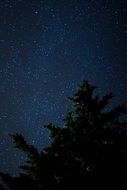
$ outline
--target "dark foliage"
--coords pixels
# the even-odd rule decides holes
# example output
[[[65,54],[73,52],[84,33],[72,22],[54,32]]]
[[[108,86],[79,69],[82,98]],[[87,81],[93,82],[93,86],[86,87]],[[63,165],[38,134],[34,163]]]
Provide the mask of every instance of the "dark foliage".
[[[44,127],[49,130],[52,141],[51,145],[40,152],[33,146],[27,144],[22,135],[17,134],[11,136],[17,148],[18,148],[27,154],[28,158],[24,166],[20,166],[23,172],[18,177],[13,177],[8,174],[0,174],[4,184],[11,190],[19,190],[23,189],[38,190],[42,189],[47,190],[54,189],[54,190],[77,189],[90,189],[91,187],[104,189],[105,187],[108,188],[123,187],[127,188],[127,130],[126,132],[127,123],[122,121],[120,119],[123,114],[127,114],[127,108],[125,104],[116,107],[107,112],[106,107],[113,97],[112,93],[106,95],[100,99],[99,97],[93,94],[96,87],[91,85],[86,81],[84,81],[72,98],[68,98],[73,102],[74,110],[69,112],[65,120],[65,125],[61,128],[50,124]],[[0,190],[4,190],[4,187],[0,186]]]

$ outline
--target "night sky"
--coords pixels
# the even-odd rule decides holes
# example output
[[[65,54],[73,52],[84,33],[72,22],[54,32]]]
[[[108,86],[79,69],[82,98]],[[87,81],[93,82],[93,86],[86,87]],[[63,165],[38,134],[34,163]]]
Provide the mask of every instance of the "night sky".
[[[23,134],[29,143],[33,144],[40,149],[44,147],[49,141],[46,131],[42,128],[43,124],[54,122],[57,125],[61,124],[70,106],[68,102],[67,97],[72,95],[77,86],[83,79],[88,80],[99,87],[99,93],[103,94],[107,92],[113,91],[116,96],[114,102],[124,102],[127,98],[127,17],[127,0],[0,0],[0,171],[9,172],[14,174],[18,171],[17,166],[23,162],[25,155],[14,149],[8,134],[17,132]]]

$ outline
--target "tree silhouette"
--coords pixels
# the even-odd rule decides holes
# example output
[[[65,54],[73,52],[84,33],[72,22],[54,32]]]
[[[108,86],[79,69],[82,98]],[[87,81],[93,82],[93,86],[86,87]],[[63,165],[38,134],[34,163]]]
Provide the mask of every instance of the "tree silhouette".
[[[113,97],[114,94],[110,93],[100,98],[94,95],[95,86],[93,86],[86,81],[84,81],[79,87],[73,97],[69,98],[72,101],[74,109],[66,115],[65,123],[63,127],[57,127],[51,124],[44,126],[45,128],[49,130],[49,134],[52,140],[51,145],[40,152],[32,145],[28,145],[23,136],[19,134],[11,135],[13,141],[16,147],[27,154],[27,160],[25,164],[21,166],[22,172],[19,176],[13,177],[11,175],[2,173],[0,175],[5,186],[6,187],[0,187],[1,190],[8,188],[11,190],[19,190],[23,188],[33,190],[50,190],[51,188],[57,190],[63,190],[72,188],[87,189],[93,187],[97,187],[102,189],[106,187],[109,188],[121,187],[123,186],[127,187],[127,122],[123,121],[121,117],[123,114],[127,114],[127,108],[125,104],[115,107],[109,111],[105,108]]]

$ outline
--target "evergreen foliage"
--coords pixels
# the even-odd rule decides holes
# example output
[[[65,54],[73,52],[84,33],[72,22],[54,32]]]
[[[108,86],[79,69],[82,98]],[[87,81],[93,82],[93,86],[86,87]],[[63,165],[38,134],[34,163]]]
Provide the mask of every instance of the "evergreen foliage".
[[[93,86],[86,81],[84,81],[72,98],[68,98],[72,101],[74,109],[68,113],[63,127],[57,127],[51,124],[43,126],[49,130],[52,141],[51,145],[40,152],[32,145],[28,145],[23,136],[19,134],[11,135],[11,136],[16,147],[27,154],[27,160],[25,164],[21,166],[22,172],[18,177],[12,177],[11,175],[2,173],[0,175],[6,187],[0,186],[0,190],[6,190],[4,189],[15,190],[27,189],[34,190],[48,190],[52,189],[54,190],[77,189],[89,189],[92,187],[104,188],[119,187],[125,186],[127,189],[127,130],[126,132],[127,123],[122,121],[120,117],[124,114],[127,115],[127,107],[125,104],[115,107],[109,111],[105,110],[113,96],[112,92],[100,98],[94,95],[95,86]]]

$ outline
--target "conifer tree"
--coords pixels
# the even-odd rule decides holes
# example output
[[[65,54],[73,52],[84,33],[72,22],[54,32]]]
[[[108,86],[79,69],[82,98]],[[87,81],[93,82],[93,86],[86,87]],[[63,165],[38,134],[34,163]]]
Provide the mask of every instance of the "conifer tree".
[[[3,181],[10,190],[30,189],[31,190],[48,190],[52,188],[56,190],[75,189],[88,189],[94,186],[100,188],[120,187],[124,186],[127,187],[127,122],[122,121],[121,117],[123,114],[127,114],[127,108],[125,104],[117,106],[110,110],[106,109],[113,96],[112,92],[100,98],[94,95],[94,92],[96,88],[86,81],[84,81],[80,86],[74,96],[68,99],[72,101],[74,109],[69,112],[66,117],[64,127],[57,127],[52,124],[44,126],[45,128],[49,130],[49,134],[52,140],[51,145],[40,152],[32,145],[28,145],[23,136],[19,134],[11,135],[11,136],[16,147],[27,154],[27,160],[25,164],[21,166],[22,172],[19,176],[13,177],[8,174],[1,173],[0,175]],[[1,190],[5,187],[0,186]]]

